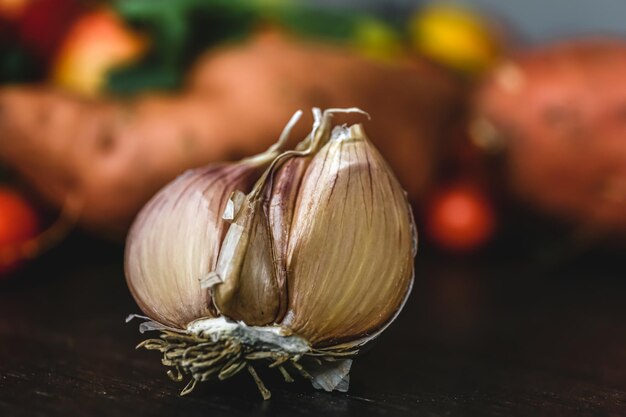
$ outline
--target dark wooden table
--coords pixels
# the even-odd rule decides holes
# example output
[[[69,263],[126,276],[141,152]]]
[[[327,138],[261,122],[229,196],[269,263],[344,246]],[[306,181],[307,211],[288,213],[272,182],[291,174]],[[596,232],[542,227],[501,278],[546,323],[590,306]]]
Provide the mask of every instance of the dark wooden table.
[[[416,287],[404,312],[368,352],[355,361],[349,394],[315,392],[305,380],[288,385],[272,372],[261,373],[274,397],[263,402],[247,373],[220,384],[207,383],[185,398],[178,395],[183,386],[167,379],[158,353],[133,350],[140,339],[136,323],[124,324],[125,315],[139,311],[127,291],[123,276],[121,247],[76,235],[10,281],[0,285],[0,416],[249,416],[260,415],[283,416],[379,415],[388,416],[626,416],[626,267],[618,254],[588,253],[567,262],[547,267],[527,257],[493,255],[461,260],[423,251],[418,257]]]

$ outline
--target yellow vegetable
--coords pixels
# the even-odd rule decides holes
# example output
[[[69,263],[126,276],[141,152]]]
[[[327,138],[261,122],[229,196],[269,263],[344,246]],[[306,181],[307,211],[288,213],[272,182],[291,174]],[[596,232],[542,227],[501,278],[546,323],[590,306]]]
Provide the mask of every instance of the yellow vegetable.
[[[500,46],[495,36],[490,30],[486,21],[476,14],[470,11],[456,6],[446,5],[434,5],[415,14],[410,22],[410,32],[413,45],[417,51],[445,65],[461,72],[473,74],[483,71],[492,65],[499,55]]]
[[[365,19],[357,25],[355,32],[353,43],[358,51],[363,55],[371,59],[384,62],[390,62],[396,60],[406,51],[397,32],[391,27],[383,22],[373,19]]]

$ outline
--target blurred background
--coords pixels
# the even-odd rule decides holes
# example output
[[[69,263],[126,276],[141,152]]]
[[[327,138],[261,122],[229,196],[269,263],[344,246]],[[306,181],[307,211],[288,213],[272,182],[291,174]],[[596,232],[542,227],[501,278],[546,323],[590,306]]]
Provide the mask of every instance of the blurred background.
[[[397,174],[415,206],[423,244],[454,256],[469,256],[497,251],[553,254],[555,263],[589,249],[623,247],[626,229],[626,89],[621,81],[626,59],[621,12],[626,6],[614,1],[501,2],[485,0],[450,2],[371,1],[345,2],[184,0],[179,2],[132,0],[107,2],[72,0],[0,0],[0,157],[2,186],[0,196],[0,253],[5,276],[78,230],[121,243],[137,211],[161,187],[187,169],[214,162],[234,160],[257,153],[272,143],[291,114],[298,109],[359,106],[373,115],[365,128]],[[310,124],[310,115],[293,134],[302,137]]]
[[[592,4],[583,0],[552,0],[548,1],[532,0],[521,2],[504,2],[496,0],[451,0],[446,2],[428,1],[395,0],[383,2],[375,0],[351,1],[336,2],[328,0],[320,0],[315,3],[329,6],[345,4],[381,11],[387,10],[391,13],[404,13],[408,10],[413,10],[416,6],[435,3],[461,6],[483,14],[496,15],[513,25],[509,28],[522,33],[526,42],[542,42],[580,35],[600,34],[599,33],[621,35],[626,33],[620,14],[625,10],[626,6],[620,0],[600,0]]]
[[[309,133],[312,107],[360,107],[372,117],[337,118],[338,122],[360,122],[399,178],[414,207],[420,240],[415,290],[399,320],[383,335],[377,359],[355,366],[353,394],[376,401],[394,416],[408,404],[434,414],[468,415],[466,406],[477,415],[538,415],[530,410],[538,404],[551,410],[544,415],[622,415],[625,402],[626,371],[624,250],[626,233],[626,3],[619,0],[434,1],[382,0],[307,1],[285,0],[0,0],[0,337],[0,353],[13,361],[0,364],[2,398],[30,407],[29,387],[52,394],[40,399],[41,409],[67,410],[63,397],[81,395],[99,412],[134,409],[157,391],[165,411],[195,404],[181,402],[154,356],[144,359],[130,350],[138,337],[134,328],[120,324],[126,313],[139,312],[124,284],[123,247],[127,231],[139,209],[162,187],[189,168],[251,156],[270,147],[296,109],[306,113],[291,135],[294,142]],[[300,392],[301,386],[280,394],[303,409],[332,414],[338,404],[357,411],[372,404],[335,395],[332,402]],[[212,401],[258,409],[252,385],[242,400],[236,385],[226,385],[195,403],[201,416]],[[116,402],[106,395],[112,388],[118,395]],[[144,387],[140,396],[127,387]]]

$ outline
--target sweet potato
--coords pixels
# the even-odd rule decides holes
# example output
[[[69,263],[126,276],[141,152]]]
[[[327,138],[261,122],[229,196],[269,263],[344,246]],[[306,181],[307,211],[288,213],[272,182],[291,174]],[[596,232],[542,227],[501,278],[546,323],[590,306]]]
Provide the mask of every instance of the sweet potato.
[[[435,163],[437,144],[456,105],[458,88],[446,75],[421,63],[405,62],[391,65],[369,61],[340,47],[309,43],[275,34],[264,34],[249,42],[218,49],[200,59],[190,76],[188,86],[176,95],[144,95],[127,101],[115,99],[88,100],[42,87],[0,89],[0,160],[22,174],[53,203],[60,205],[69,199],[82,203],[82,224],[92,229],[123,232],[139,209],[155,191],[186,169],[219,160],[232,160],[264,150],[274,141],[293,112],[299,109],[358,106],[371,113],[372,121],[366,122],[366,129],[393,167],[412,197],[418,198],[428,181]],[[307,116],[293,136],[304,136],[311,119]]]
[[[514,194],[539,209],[567,222],[599,234],[616,233],[626,237],[626,83],[623,78],[626,71],[626,42],[621,40],[596,39],[563,43],[537,49],[523,54],[497,68],[478,92],[475,105],[476,116],[474,126],[475,138],[483,143],[504,144],[505,163],[509,185]]]

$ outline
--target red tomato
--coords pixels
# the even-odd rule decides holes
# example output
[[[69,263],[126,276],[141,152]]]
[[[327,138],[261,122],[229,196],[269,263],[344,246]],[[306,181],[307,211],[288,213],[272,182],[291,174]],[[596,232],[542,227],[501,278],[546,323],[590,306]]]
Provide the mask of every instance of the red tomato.
[[[0,187],[0,275],[11,272],[17,268],[23,259],[22,249],[25,244],[36,236],[38,231],[38,216],[30,204],[17,192],[7,187]]]
[[[448,187],[437,193],[427,206],[426,215],[426,230],[428,234],[436,244],[445,249],[456,251],[469,251],[477,249],[484,245],[493,235],[495,228],[495,213],[488,197],[479,187],[469,184],[457,184]]]
[[[20,39],[25,46],[36,55],[47,62],[55,53],[65,34],[73,21],[79,16],[83,9],[83,3],[79,0],[30,0],[27,1],[18,23]]]

